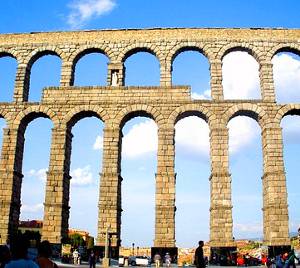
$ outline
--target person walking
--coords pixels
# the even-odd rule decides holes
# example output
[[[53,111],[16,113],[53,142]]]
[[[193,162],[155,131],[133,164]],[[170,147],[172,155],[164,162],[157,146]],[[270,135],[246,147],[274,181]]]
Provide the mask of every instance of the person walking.
[[[284,260],[283,259],[282,254],[278,254],[277,256],[276,254],[275,261],[276,268],[283,268],[284,264]]]
[[[58,268],[57,264],[53,262],[50,258],[52,254],[52,250],[49,241],[45,240],[43,241],[42,241],[38,247],[38,253],[37,264],[38,264],[40,268]]]
[[[204,255],[203,250],[204,242],[202,241],[200,241],[198,242],[199,246],[197,248],[195,252],[195,256],[194,258],[196,267],[199,268],[204,268],[205,266]]]
[[[165,258],[164,256],[165,262],[167,267],[170,267],[171,263],[171,257],[169,253],[166,253]]]
[[[89,267],[91,268],[95,268],[96,264],[96,257],[94,252],[93,251],[92,249],[89,256]]]
[[[79,253],[77,249],[76,248],[73,252],[73,263],[76,265],[78,265],[79,257]]]
[[[155,265],[156,268],[159,268],[160,266],[161,257],[159,253],[156,253],[154,257]]]

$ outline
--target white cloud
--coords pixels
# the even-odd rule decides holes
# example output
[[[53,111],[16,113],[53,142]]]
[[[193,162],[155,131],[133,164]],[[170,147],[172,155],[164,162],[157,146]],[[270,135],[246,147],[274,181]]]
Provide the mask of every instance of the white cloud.
[[[69,5],[70,10],[71,10],[68,16],[67,17],[67,23],[73,28],[79,28],[81,27],[90,20],[94,18],[99,17],[112,11],[113,9],[116,5],[115,0],[73,0]]]
[[[138,124],[135,124],[123,138],[122,145],[122,156],[131,158],[139,156],[144,154],[156,152],[157,150],[157,125],[153,120],[147,119],[146,121]]]
[[[257,233],[262,234],[263,228],[263,224],[258,222],[250,222],[248,223],[234,223],[234,227],[235,231],[237,231],[243,233],[251,233],[249,234]]]
[[[260,132],[260,130],[256,121],[247,117],[242,117],[238,116],[229,121],[228,125],[229,131],[229,152],[232,153],[236,153],[242,149],[243,148],[251,144],[255,138],[259,136]]]
[[[38,170],[32,169],[25,173],[29,177],[35,178],[41,180],[45,182],[47,178],[47,173],[46,175],[47,169],[45,168],[43,168]]]
[[[245,52],[232,52],[225,57],[223,63],[223,69],[224,79],[223,83],[224,89],[224,94],[226,98],[241,98],[243,99],[260,98],[260,92],[258,70],[258,65],[254,58],[249,55]],[[209,155],[209,129],[207,124],[202,120],[196,117],[188,117],[176,123],[176,146],[183,147],[187,151],[205,155]],[[157,126],[151,119],[142,123],[133,126],[123,138],[123,146],[122,151],[124,157],[136,157],[148,153],[157,151]],[[236,153],[252,143],[260,134],[260,129],[255,121],[247,117],[237,117],[229,121],[228,125],[230,138],[230,148],[229,146],[230,153]],[[286,91],[283,85],[289,85],[290,88],[300,87],[300,61],[296,60],[289,55],[284,54],[274,57],[274,74],[278,76],[277,89],[278,94],[285,94],[289,95],[291,91]],[[210,91],[208,90],[202,95],[195,93],[191,94],[193,99],[210,99]],[[94,149],[102,149],[103,138],[98,136],[94,145]],[[297,133],[296,128],[297,124],[288,123],[284,125],[289,129],[289,133]],[[277,67],[279,61],[281,66]]]
[[[94,184],[94,181],[90,165],[88,165],[82,168],[77,168],[71,171],[71,175],[72,179],[71,180],[71,184],[75,186],[85,186],[89,185]]]
[[[42,203],[40,203],[38,204],[32,205],[22,204],[21,209],[21,213],[34,213],[43,211],[44,207]]]
[[[187,150],[191,152],[204,154],[205,155],[209,155],[209,129],[207,123],[203,120],[202,120],[195,116],[190,116],[179,121],[175,126],[176,133],[175,138],[176,146],[183,147]]]
[[[202,93],[204,94],[199,94],[195,92],[192,92],[191,95],[192,99],[197,100],[210,100],[211,98],[211,90],[209,89],[207,90],[206,90]]]
[[[289,144],[299,144],[300,123],[300,117],[298,116],[285,116],[281,122],[283,136],[284,144],[288,143]]]
[[[175,140],[177,148],[184,148],[185,151],[193,153],[198,153],[204,156],[209,156],[209,150],[210,146],[209,139],[209,128],[206,122],[195,116],[190,116],[179,121],[175,126],[176,131]],[[133,158],[149,153],[153,153],[157,151],[157,126],[153,120],[148,120],[135,125],[134,125],[124,137],[123,136],[122,157]],[[230,141],[230,153],[236,153],[241,148],[251,144],[254,138],[260,133],[255,121],[244,117],[237,117],[230,121],[228,127],[229,127]],[[99,149],[98,144],[99,146],[101,137],[99,135],[94,145],[94,149]]]
[[[261,99],[259,80],[259,66],[255,59],[246,52],[232,52],[225,56],[223,60],[223,65],[222,69],[223,75],[223,79],[224,99]]]
[[[293,221],[291,222],[290,220],[289,224],[289,228],[290,232],[297,232],[297,231],[300,227],[299,221],[300,223],[299,219],[294,219],[298,221]]]
[[[103,137],[99,135],[99,137],[98,135],[93,146],[93,149],[96,150],[102,150],[103,148]]]
[[[295,59],[289,54],[279,54],[273,57],[272,63],[274,67],[273,70],[275,89],[276,95],[276,99],[279,103],[300,102],[300,94],[299,96],[300,88],[300,60]]]

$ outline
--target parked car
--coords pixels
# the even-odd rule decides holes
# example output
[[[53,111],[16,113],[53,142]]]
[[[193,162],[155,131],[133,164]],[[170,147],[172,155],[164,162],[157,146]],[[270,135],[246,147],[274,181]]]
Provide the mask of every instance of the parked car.
[[[138,265],[142,266],[146,266],[151,265],[151,258],[148,256],[130,256],[128,259],[128,264],[132,266],[138,266]]]

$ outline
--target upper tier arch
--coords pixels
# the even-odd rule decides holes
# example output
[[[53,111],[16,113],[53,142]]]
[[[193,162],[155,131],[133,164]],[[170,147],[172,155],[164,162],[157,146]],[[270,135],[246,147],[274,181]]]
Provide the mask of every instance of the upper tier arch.
[[[147,52],[155,56],[161,65],[161,62],[163,62],[163,55],[161,52],[160,48],[156,44],[146,43],[134,43],[132,44],[131,44],[127,47],[121,51],[117,58],[117,62],[123,62],[123,64],[126,60],[126,59],[135,54],[141,52]]]

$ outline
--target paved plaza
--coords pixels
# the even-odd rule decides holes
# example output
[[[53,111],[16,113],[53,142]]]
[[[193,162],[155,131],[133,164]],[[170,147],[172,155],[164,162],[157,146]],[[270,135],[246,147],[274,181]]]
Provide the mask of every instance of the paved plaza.
[[[57,262],[58,266],[61,267],[77,267],[85,268],[90,266],[86,263],[80,264],[82,265],[66,264],[62,264]],[[220,268],[220,266],[210,265],[207,267],[212,268]],[[225,266],[228,268],[237,268],[237,266]],[[98,268],[103,267],[102,265],[98,264],[95,266]],[[173,268],[177,268],[179,266],[175,265],[170,266]],[[260,266],[251,266],[252,268],[256,268]],[[195,268],[195,266],[186,266],[188,267]],[[109,267],[119,267],[116,265],[112,266]],[[155,266],[154,263],[151,267],[156,267]],[[167,266],[161,266],[163,268]],[[130,267],[135,267],[133,266],[127,266]],[[150,267],[150,266],[148,266],[146,267]],[[140,265],[139,267],[141,267]],[[263,267],[262,265],[261,267]]]

